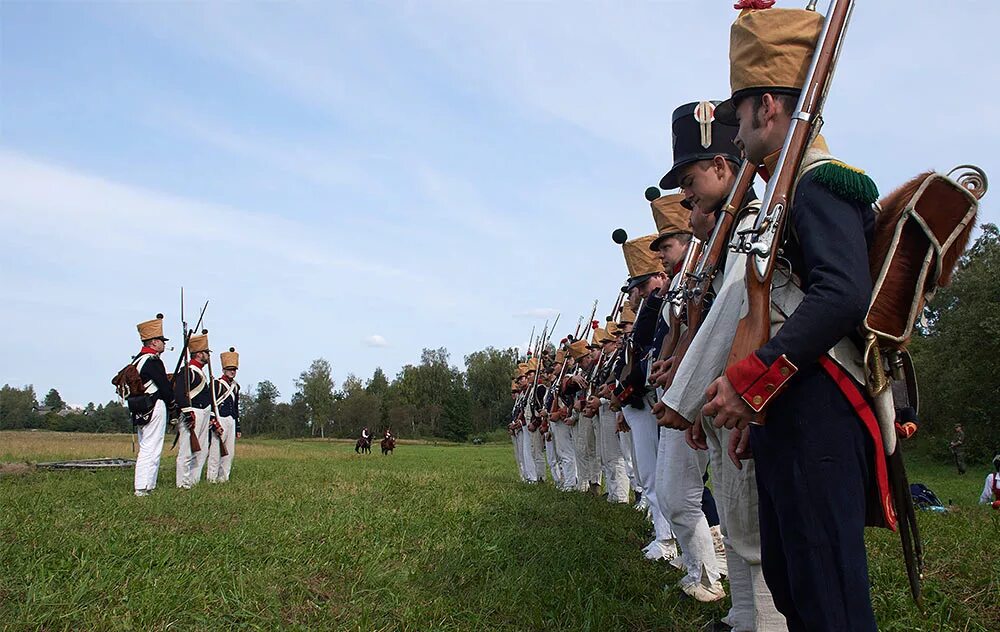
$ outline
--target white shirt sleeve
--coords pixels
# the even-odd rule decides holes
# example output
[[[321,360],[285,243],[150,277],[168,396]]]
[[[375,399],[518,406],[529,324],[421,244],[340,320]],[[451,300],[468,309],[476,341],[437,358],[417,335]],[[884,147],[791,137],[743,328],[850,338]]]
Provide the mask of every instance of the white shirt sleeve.
[[[692,423],[697,419],[705,402],[704,390],[724,372],[735,333],[745,300],[746,292],[744,280],[746,271],[746,255],[730,251],[727,256],[725,268],[721,281],[716,280],[717,288],[716,298],[676,371],[674,379],[669,389],[662,396],[662,402]],[[757,214],[744,214],[734,233],[753,225]]]
[[[993,502],[993,481],[996,474],[992,473],[987,475],[983,491],[979,500],[979,504],[988,504]]]

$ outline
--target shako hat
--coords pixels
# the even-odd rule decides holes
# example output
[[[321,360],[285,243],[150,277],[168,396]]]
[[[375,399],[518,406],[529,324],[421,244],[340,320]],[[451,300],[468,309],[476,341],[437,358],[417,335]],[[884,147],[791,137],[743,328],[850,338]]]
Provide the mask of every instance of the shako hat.
[[[209,353],[208,330],[203,328],[201,335],[192,335],[189,339],[188,346],[188,350],[191,354],[204,351]]]
[[[569,352],[572,358],[577,360],[589,354],[588,344],[585,339],[575,341],[569,345]]]
[[[523,377],[527,372],[527,363],[519,363],[517,367],[516,377]]]
[[[607,337],[607,333],[603,328],[599,327],[593,328],[590,343],[588,346],[591,348],[599,348],[603,345],[605,337]]]
[[[235,369],[239,369],[239,356],[234,347],[230,347],[228,351],[220,352],[220,358],[223,369],[227,369],[231,368]]]
[[[532,357],[527,360],[526,365],[526,372],[536,371],[538,368],[539,362],[536,357]]]
[[[627,300],[623,302],[621,313],[619,317],[619,323],[623,324],[630,324],[635,322],[636,314],[630,303]]]
[[[646,190],[646,198],[650,201],[654,222],[657,226],[658,234],[654,240],[649,244],[649,250],[657,252],[661,243],[668,237],[679,234],[691,234],[690,217],[691,211],[683,205],[685,195],[680,193],[665,195],[660,195],[660,190],[655,187],[651,187]]]
[[[154,319],[142,322],[137,325],[138,334],[141,341],[160,339],[164,341],[169,340],[163,336],[163,319],[164,317],[162,313],[158,313]]]
[[[612,234],[612,239],[617,243],[621,244],[629,276],[626,286],[626,291],[630,291],[646,280],[650,276],[664,271],[661,260],[649,247],[658,235],[648,235],[631,240],[628,240],[626,231],[617,228]]]
[[[765,92],[795,95],[803,88],[825,18],[813,10],[786,8],[768,8],[774,3],[769,0],[742,0],[736,7],[743,9],[731,28],[730,39],[730,70],[731,98],[716,107],[715,118],[730,124],[735,123],[735,104],[744,97]]]
[[[606,330],[609,336],[616,337],[620,334],[621,330],[620,326],[616,322],[612,320],[608,320],[606,324]]]
[[[703,160],[710,160],[717,155],[721,155],[737,165],[740,161],[741,152],[735,145],[734,141],[739,127],[731,122],[720,121],[715,114],[720,101],[701,101],[684,104],[674,110],[672,124],[673,165],[660,181],[660,188],[669,190],[680,187],[679,171],[689,164]]]

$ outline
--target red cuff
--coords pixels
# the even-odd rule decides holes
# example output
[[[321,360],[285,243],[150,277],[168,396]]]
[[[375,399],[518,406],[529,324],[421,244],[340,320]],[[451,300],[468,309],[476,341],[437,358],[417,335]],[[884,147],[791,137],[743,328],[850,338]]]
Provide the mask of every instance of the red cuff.
[[[726,369],[726,376],[744,401],[756,412],[761,412],[768,403],[784,386],[788,379],[798,371],[797,367],[789,361],[785,355],[780,356],[769,366],[765,365],[754,352]]]

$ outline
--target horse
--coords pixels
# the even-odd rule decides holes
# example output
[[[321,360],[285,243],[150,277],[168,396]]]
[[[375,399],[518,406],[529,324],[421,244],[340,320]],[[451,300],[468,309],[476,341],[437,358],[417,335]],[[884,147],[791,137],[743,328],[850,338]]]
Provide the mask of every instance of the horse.
[[[382,439],[380,444],[383,455],[391,454],[394,449],[396,441],[394,437],[386,437]]]
[[[371,454],[371,444],[372,442],[371,437],[365,438],[362,437],[357,440],[355,448],[356,453],[363,454]]]

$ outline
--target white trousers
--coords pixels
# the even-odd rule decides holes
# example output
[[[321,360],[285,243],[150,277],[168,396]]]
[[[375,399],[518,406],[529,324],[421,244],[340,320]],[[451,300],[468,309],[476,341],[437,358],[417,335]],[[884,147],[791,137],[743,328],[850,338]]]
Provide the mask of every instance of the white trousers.
[[[549,424],[554,437],[555,448],[562,476],[561,489],[566,490],[574,490],[577,486],[577,465],[574,441],[575,427],[571,427],[560,421],[554,421]]]
[[[201,449],[197,452],[192,452],[190,442],[191,431],[183,419],[179,423],[180,433],[178,443],[179,448],[176,463],[176,481],[177,487],[190,488],[198,483],[208,454],[209,409],[194,409],[195,421],[194,433],[200,445]]]
[[[657,470],[658,426],[650,408],[637,409],[630,406],[624,406],[623,411],[627,422],[631,428],[634,450],[634,463],[644,495],[647,500],[654,526],[655,537],[657,541],[666,542],[675,538],[669,523],[661,511],[657,501],[656,478]]]
[[[737,469],[727,455],[730,430],[717,428],[707,419],[703,423],[712,470],[713,493],[718,509],[725,547],[732,603],[732,607],[723,621],[736,632],[785,632],[787,628],[784,616],[778,612],[765,582],[761,568],[760,537],[758,515],[758,500],[753,459],[742,461],[743,469]]]
[[[665,428],[660,431],[658,448],[656,490],[659,507],[670,523],[682,552],[687,575],[681,581],[682,586],[700,582],[707,587],[712,585],[721,578],[721,570],[715,551],[710,528],[702,508],[702,501],[704,485],[703,476],[708,464],[709,456],[706,452],[692,449],[687,443],[682,431]]]
[[[525,480],[533,482],[538,480],[538,475],[535,468],[535,462],[532,454],[531,445],[530,433],[527,429],[527,427],[523,427],[518,434],[521,447],[522,461],[524,472]]]
[[[534,470],[536,475],[533,480],[541,481],[545,481],[546,463],[544,440],[541,431],[537,430],[533,432],[528,431],[530,452],[534,465]]]
[[[231,417],[220,417],[219,421],[223,431],[223,439],[228,453],[226,457],[221,457],[220,441],[217,435],[210,431],[210,444],[207,462],[206,480],[210,482],[225,482],[229,481],[235,450],[235,420]]]
[[[545,449],[546,459],[554,486],[558,489],[562,487],[562,475],[559,464],[555,446],[555,440],[554,436],[547,440],[543,437]]]
[[[634,449],[631,431],[617,433],[625,465],[626,473],[628,477],[630,486],[633,491],[637,491],[641,493],[641,487],[634,466]]]
[[[137,426],[138,442],[138,453],[136,461],[134,476],[134,488],[136,492],[150,491],[156,487],[159,467],[167,422],[167,413],[165,403],[161,400],[156,400],[150,421],[145,425]]]
[[[601,400],[598,417],[599,423],[599,450],[605,475],[605,483],[609,502],[616,503],[627,503],[629,498],[629,482],[619,441],[616,430],[617,414],[610,409],[610,405],[605,400]]]
[[[596,417],[589,418],[579,414],[575,427],[575,439],[578,485],[579,491],[587,491],[591,484],[598,484],[600,480],[600,467],[597,457],[597,436]]]
[[[528,480],[527,479],[524,468],[522,450],[519,436],[520,432],[515,431],[511,436],[516,465],[517,467],[518,473],[522,481]]]

